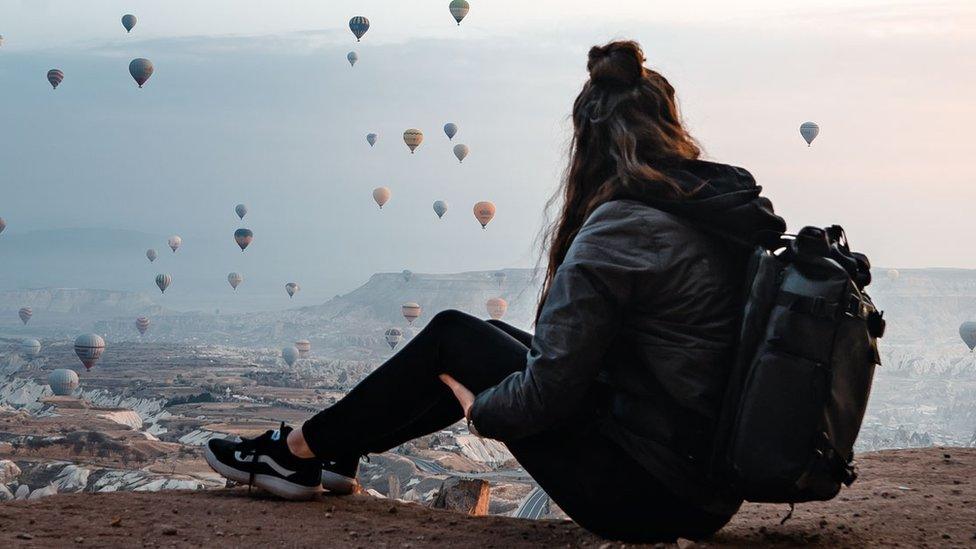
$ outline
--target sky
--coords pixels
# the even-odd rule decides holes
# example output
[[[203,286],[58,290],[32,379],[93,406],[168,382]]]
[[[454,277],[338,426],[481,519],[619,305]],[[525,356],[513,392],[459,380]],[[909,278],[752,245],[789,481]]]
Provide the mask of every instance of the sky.
[[[676,2],[618,0],[614,2],[473,0],[470,15],[456,27],[444,1],[197,1],[9,0],[0,7],[0,121],[0,214],[9,224],[5,237],[55,229],[113,229],[141,234],[162,252],[166,234],[183,235],[188,260],[202,262],[215,291],[225,289],[224,273],[237,269],[265,289],[298,280],[315,300],[350,290],[380,271],[448,272],[534,266],[544,203],[556,187],[565,162],[571,104],[585,79],[586,50],[592,45],[623,37],[641,41],[650,62],[675,84],[688,127],[704,146],[707,158],[749,168],[794,231],[807,224],[844,224],[855,247],[883,266],[976,268],[968,236],[976,194],[970,160],[976,140],[976,5],[971,0],[774,2],[769,0]],[[232,210],[239,201],[251,208],[244,225],[255,231],[255,243],[242,255],[235,251],[232,232],[241,225]],[[140,91],[126,70],[133,57],[149,57],[157,71]],[[494,200],[499,214],[484,232],[472,217],[471,206],[478,200]],[[462,128],[454,141],[470,145],[471,155],[459,165],[441,128],[449,120]],[[372,28],[358,45],[345,24],[352,15],[369,16]],[[411,156],[400,138],[404,128],[424,129],[425,143]],[[797,131],[807,119],[821,124],[821,135],[808,149]],[[371,190],[380,184],[392,188],[394,198],[381,212],[371,200]],[[66,80],[53,92],[44,77],[49,68],[62,68]],[[140,19],[128,36],[118,20],[129,12]],[[440,221],[430,207],[440,198],[451,207]],[[352,69],[344,57],[353,49],[361,59]],[[364,140],[370,131],[381,136],[373,149]],[[93,238],[90,262],[101,261]],[[132,287],[151,289],[151,276]]]

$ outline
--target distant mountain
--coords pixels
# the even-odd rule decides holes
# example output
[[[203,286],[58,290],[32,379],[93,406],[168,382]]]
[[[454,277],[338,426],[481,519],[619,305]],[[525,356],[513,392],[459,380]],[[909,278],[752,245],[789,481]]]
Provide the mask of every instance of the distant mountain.
[[[133,318],[140,315],[162,315],[165,310],[144,294],[120,291],[64,288],[42,288],[34,289],[0,291],[0,326],[7,332],[50,336],[51,330],[59,331],[63,329],[89,329],[94,322],[100,319],[116,318],[122,316]],[[27,326],[23,326],[17,310],[28,305],[34,313]]]

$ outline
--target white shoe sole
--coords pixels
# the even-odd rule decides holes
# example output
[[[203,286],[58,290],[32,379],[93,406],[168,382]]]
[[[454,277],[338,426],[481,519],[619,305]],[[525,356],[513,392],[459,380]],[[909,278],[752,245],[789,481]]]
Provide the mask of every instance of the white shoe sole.
[[[312,499],[323,491],[321,484],[311,487],[299,485],[282,478],[268,475],[255,474],[253,484],[258,487],[282,498],[290,500],[305,500]],[[205,451],[205,460],[214,471],[226,478],[242,484],[249,484],[252,476],[246,472],[235,469],[219,461],[207,445]]]
[[[321,483],[324,488],[335,494],[346,495],[354,493],[359,485],[358,481],[354,478],[347,477],[327,470],[323,470],[321,476]]]

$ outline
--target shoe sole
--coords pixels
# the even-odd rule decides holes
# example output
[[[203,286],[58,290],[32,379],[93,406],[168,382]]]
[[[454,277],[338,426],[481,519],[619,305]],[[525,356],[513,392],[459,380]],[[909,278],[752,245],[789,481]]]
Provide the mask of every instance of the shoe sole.
[[[260,474],[254,474],[253,485],[279,497],[290,500],[305,500],[312,499],[324,490],[319,484],[314,487],[303,486],[292,482],[280,477]],[[251,484],[251,478],[250,473],[236,469],[219,461],[208,446],[205,446],[205,460],[214,471],[226,478],[242,484]]]
[[[323,487],[332,493],[342,495],[346,495],[354,493],[359,485],[358,481],[354,478],[347,477],[327,470],[323,470],[321,476],[321,482]]]

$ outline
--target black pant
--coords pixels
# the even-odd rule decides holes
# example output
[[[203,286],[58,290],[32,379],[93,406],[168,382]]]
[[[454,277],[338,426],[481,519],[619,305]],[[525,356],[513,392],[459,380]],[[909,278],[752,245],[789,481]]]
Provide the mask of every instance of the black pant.
[[[326,459],[386,451],[407,441],[446,428],[463,418],[463,413],[452,392],[436,377],[441,373],[448,373],[476,394],[500,382],[507,374],[524,369],[531,335],[499,321],[484,321],[457,311],[445,311],[436,315],[405,347],[365,379],[340,401],[306,421],[302,434],[317,457]],[[674,496],[629,455],[599,432],[591,413],[583,410],[580,419],[568,425],[506,444],[517,460],[550,496],[576,523],[603,537],[635,542],[671,540],[677,537],[707,537],[723,526],[729,518],[710,515]]]

